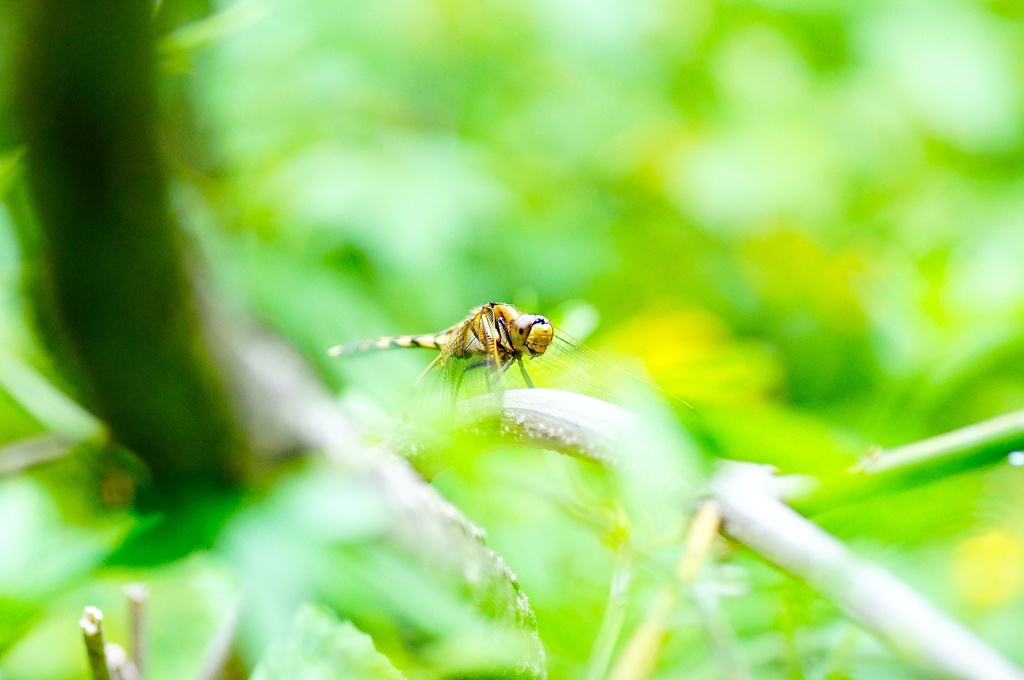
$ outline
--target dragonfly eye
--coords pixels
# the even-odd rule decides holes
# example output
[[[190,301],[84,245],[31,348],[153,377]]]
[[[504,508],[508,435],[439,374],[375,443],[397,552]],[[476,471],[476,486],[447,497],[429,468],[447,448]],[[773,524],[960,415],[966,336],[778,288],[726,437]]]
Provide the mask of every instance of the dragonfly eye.
[[[516,341],[521,342],[528,336],[531,329],[538,317],[527,314],[522,314],[513,321],[512,328]]]
[[[544,317],[535,315],[521,314],[514,322],[512,328],[513,332],[513,341],[516,347],[530,356],[534,356],[544,353],[553,335],[553,331],[549,321]]]
[[[553,339],[553,329],[549,321],[544,317],[538,315],[534,320],[529,330],[525,344],[527,351],[532,355],[544,354]]]

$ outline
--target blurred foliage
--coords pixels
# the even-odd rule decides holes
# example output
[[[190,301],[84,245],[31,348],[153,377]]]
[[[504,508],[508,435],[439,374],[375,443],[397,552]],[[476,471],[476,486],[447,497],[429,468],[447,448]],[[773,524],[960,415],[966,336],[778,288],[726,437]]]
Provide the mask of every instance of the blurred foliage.
[[[331,613],[307,605],[296,613],[293,634],[272,647],[252,676],[254,680],[266,680],[300,678],[304,680],[324,678],[349,677],[355,680],[401,680],[404,676],[393,667],[388,660],[376,652],[369,637],[355,629],[350,622],[339,622]]]
[[[374,440],[393,433],[428,356],[398,353],[338,365],[326,348],[369,335],[439,331],[482,302],[502,299],[547,316],[617,363],[690,404],[647,409],[663,436],[636,449],[662,452],[621,481],[550,453],[505,446],[458,455],[433,483],[488,534],[488,543],[508,561],[535,610],[552,678],[589,678],[615,572],[630,574],[620,646],[671,573],[702,476],[717,456],[770,463],[782,471],[829,477],[877,446],[901,444],[1024,406],[1024,12],[1017,2],[712,0],[461,1],[163,0],[155,9],[164,145],[176,214],[205,263],[207,283],[226,304],[255,316],[303,351]],[[12,114],[0,101],[0,446],[48,434],[84,453],[0,482],[0,678],[85,678],[85,658],[73,626],[83,604],[104,606],[112,640],[127,634],[118,584],[139,579],[151,587],[152,679],[191,677],[242,581],[256,580],[271,627],[247,633],[253,666],[270,638],[257,677],[344,677],[343,664],[368,664],[381,677],[399,677],[358,630],[320,609],[293,610],[311,598],[359,616],[381,652],[410,679],[489,668],[505,632],[485,630],[461,597],[375,546],[374,500],[355,488],[315,481],[318,470],[287,470],[252,492],[226,520],[218,507],[207,521],[228,526],[215,548],[164,565],[129,568],[112,557],[129,531],[154,519],[134,514],[119,455],[104,448],[101,427],[74,402],[73,376],[44,349],[30,300],[37,266],[15,237],[31,238],[32,223]],[[1024,603],[1021,472],[1005,465],[915,490],[898,490],[816,518],[859,552],[882,563],[1023,665],[1017,630]],[[698,582],[731,630],[726,655],[756,678],[914,678],[918,673],[806,587],[728,545]],[[656,677],[719,677],[722,657],[705,643],[708,609],[686,600],[674,618]],[[0,92],[9,89],[11,59],[0,60]],[[379,593],[384,572],[401,590]]]

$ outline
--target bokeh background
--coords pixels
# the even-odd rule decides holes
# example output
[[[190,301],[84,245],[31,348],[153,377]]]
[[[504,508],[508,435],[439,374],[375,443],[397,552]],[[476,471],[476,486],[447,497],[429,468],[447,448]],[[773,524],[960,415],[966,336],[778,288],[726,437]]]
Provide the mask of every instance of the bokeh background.
[[[1024,406],[1024,8],[1012,1],[644,1],[257,0],[217,3],[165,0],[156,9],[161,130],[175,214],[192,243],[211,294],[286,338],[307,357],[372,439],[387,435],[428,356],[392,354],[345,366],[327,356],[327,347],[366,336],[439,331],[482,302],[502,299],[550,317],[603,354],[645,375],[693,408],[672,404],[681,467],[708,472],[718,457],[767,462],[787,473],[833,474],[878,447],[907,443]],[[0,678],[86,677],[75,621],[84,602],[120,608],[119,583],[144,579],[153,591],[153,678],[189,677],[246,573],[231,550],[208,550],[146,568],[115,565],[107,558],[139,518],[95,459],[85,455],[0,480]],[[462,461],[433,480],[446,497],[488,532],[489,544],[508,560],[535,608],[552,678],[587,678],[618,558],[631,543],[609,528],[608,490],[555,454],[503,446]],[[1021,471],[1007,465],[964,473],[933,485],[894,490],[813,517],[860,553],[881,563],[1021,664],[1024,568]],[[913,678],[920,672],[799,582],[736,549],[709,567],[739,665],[756,678]],[[33,324],[17,227],[30,216],[17,137],[5,129],[0,186],[0,445],[72,427],[90,428],[59,361],[46,351]],[[679,606],[656,677],[721,677],[721,661],[708,651],[698,608]],[[622,639],[629,635],[672,561],[648,545],[627,604]],[[405,658],[406,669],[443,667],[442,661]],[[698,483],[678,503],[684,516]],[[261,523],[240,520],[235,536]]]

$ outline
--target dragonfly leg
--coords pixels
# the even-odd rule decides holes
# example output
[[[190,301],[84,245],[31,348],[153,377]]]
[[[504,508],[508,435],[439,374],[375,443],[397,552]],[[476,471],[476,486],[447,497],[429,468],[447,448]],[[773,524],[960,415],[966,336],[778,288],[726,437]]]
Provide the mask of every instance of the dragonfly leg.
[[[504,374],[512,364],[512,360],[510,359],[499,366],[495,366],[488,361],[488,366],[491,372],[490,387],[492,392],[496,394],[500,392],[502,388],[503,378]]]
[[[485,360],[475,362],[466,366],[460,371],[458,373],[453,390],[453,402],[456,401],[465,377],[472,370],[487,366],[489,362]]]
[[[489,310],[488,314],[481,319],[481,324],[484,336],[484,343],[488,370],[491,375],[490,383],[492,392],[497,392],[499,383],[503,375],[505,366],[498,351],[498,342],[501,337],[500,332],[493,314],[493,310]]]
[[[520,369],[521,373],[528,388],[534,388],[535,386],[526,369],[521,356],[515,359]],[[508,363],[511,365],[511,362]]]
[[[452,402],[456,402],[466,375],[472,370],[486,367],[490,370],[491,364],[488,360],[480,360],[466,366],[460,371],[455,379],[452,391]],[[500,372],[489,370],[487,385],[490,390],[494,392],[496,388],[497,379],[501,376]]]

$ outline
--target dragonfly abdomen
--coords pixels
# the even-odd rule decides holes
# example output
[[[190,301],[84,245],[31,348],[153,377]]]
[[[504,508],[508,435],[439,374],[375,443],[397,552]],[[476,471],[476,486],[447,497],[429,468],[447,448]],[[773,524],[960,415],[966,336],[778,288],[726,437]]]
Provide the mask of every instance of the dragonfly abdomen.
[[[329,350],[330,356],[341,357],[356,354],[407,348],[441,349],[444,345],[446,334],[429,334],[423,335],[386,336],[380,338],[363,340],[334,347]]]

